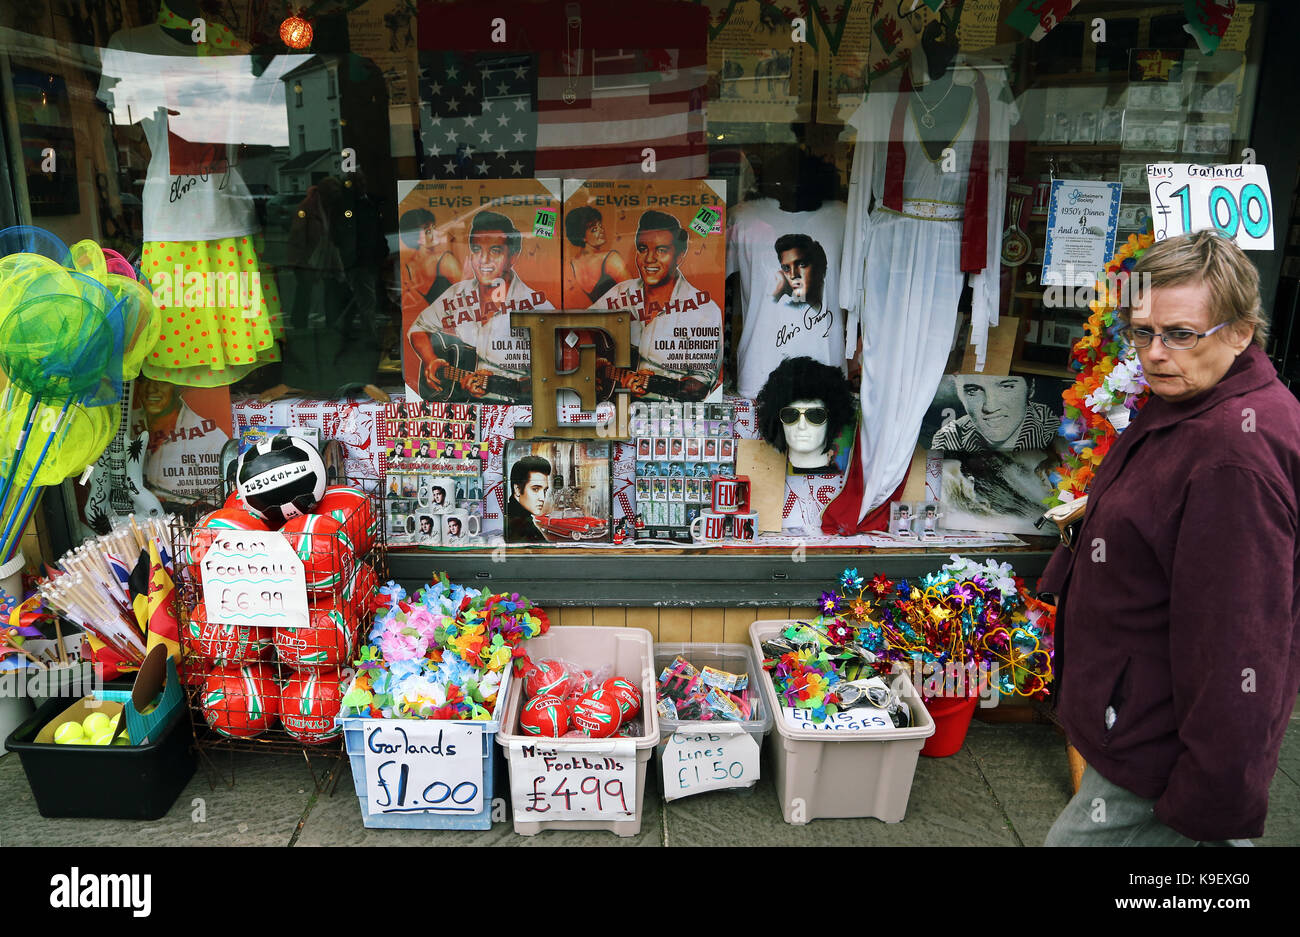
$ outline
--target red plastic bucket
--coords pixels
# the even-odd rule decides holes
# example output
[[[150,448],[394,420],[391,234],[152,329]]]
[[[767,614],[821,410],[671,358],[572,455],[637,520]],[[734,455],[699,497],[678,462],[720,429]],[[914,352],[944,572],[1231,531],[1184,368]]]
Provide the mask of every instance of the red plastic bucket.
[[[935,724],[935,732],[926,742],[920,754],[929,757],[945,757],[956,753],[963,745],[979,696],[963,697],[943,697],[925,698],[924,703]]]

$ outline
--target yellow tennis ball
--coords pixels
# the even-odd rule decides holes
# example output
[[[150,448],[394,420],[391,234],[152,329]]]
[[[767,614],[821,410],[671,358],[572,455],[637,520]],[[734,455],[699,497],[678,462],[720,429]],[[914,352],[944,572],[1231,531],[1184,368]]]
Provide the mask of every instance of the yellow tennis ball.
[[[112,745],[127,746],[132,744],[126,732],[123,732],[114,739]]]
[[[54,738],[55,744],[84,744],[84,733],[81,724],[74,721],[69,721],[61,725],[55,730]]]
[[[83,733],[88,737],[93,737],[110,728],[110,719],[104,712],[94,712],[87,716],[82,723]]]
[[[89,744],[101,746],[108,746],[113,741],[112,730],[107,728],[91,737]]]

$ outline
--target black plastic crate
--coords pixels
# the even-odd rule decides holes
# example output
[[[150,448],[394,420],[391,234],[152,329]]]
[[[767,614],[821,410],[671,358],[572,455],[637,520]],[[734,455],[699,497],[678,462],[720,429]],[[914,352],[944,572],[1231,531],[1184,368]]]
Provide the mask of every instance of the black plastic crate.
[[[4,745],[20,758],[40,814],[47,818],[82,818],[154,820],[165,815],[196,771],[197,759],[188,708],[180,705],[158,741],[138,746],[90,746],[38,744],[33,741],[42,728],[76,701],[68,698],[54,698],[42,705],[33,716],[13,731]],[[131,683],[111,683],[105,688],[130,690]]]

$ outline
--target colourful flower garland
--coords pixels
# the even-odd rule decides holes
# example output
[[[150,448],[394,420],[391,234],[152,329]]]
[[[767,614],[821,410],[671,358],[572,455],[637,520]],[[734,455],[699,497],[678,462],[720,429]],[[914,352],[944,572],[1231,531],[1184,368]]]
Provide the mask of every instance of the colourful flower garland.
[[[368,643],[355,663],[358,673],[343,699],[342,715],[361,715],[374,718],[491,719],[506,669],[520,652],[521,642],[547,632],[550,624],[545,612],[517,594],[491,594],[451,584],[444,573],[438,581],[421,589],[414,602],[408,602],[405,590],[391,581],[378,591],[387,598],[387,611],[377,615]]]
[[[1133,415],[1144,405],[1148,391],[1135,350],[1119,335],[1122,324],[1117,312],[1128,289],[1129,276],[1138,259],[1154,242],[1153,234],[1132,234],[1106,266],[1104,275],[1098,278],[1083,337],[1072,347],[1071,367],[1080,373],[1074,384],[1063,393],[1064,413],[1058,434],[1069,444],[1063,462],[1049,476],[1056,490],[1044,503],[1051,508],[1086,494],[1095,471]]]

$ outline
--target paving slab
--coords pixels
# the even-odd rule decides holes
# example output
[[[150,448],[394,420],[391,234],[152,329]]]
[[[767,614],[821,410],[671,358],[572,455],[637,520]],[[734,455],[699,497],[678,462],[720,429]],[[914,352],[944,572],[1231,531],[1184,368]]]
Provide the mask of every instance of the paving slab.
[[[974,722],[968,734],[964,750],[970,753],[1006,815],[1021,844],[1028,846],[1041,846],[1052,824],[1071,797],[1065,738],[1053,726],[1029,724],[986,724]]]
[[[166,815],[155,821],[44,818],[40,815],[17,754],[6,754],[0,761],[0,815],[0,846],[117,846],[140,845],[177,846],[288,846],[315,790],[311,777],[298,756],[240,753],[225,756],[234,770],[235,786],[231,789],[219,779],[213,788],[202,764]]]
[[[843,845],[1016,845],[1015,838],[971,756],[964,750],[946,759],[919,758],[905,819],[898,823],[886,823],[873,818],[817,818],[804,825],[787,824],[783,819],[766,746],[761,763],[761,779],[752,791],[719,791],[696,795],[665,804],[667,845],[672,846],[743,845],[752,846]]]

